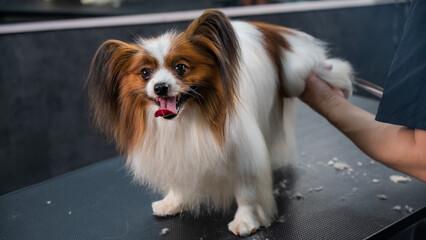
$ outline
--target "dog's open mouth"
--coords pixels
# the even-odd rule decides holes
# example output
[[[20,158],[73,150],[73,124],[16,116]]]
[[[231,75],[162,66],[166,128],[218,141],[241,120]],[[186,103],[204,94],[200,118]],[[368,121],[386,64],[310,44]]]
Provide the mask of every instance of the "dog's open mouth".
[[[155,99],[155,101],[160,108],[155,112],[154,116],[157,117],[162,117],[166,119],[172,119],[177,116],[183,103],[190,97],[190,94],[186,93],[182,94],[180,94],[177,96],[159,97]]]

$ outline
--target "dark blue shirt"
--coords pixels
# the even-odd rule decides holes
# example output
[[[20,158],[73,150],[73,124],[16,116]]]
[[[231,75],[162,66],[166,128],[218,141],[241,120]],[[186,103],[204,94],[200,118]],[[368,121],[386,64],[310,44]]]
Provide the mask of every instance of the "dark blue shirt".
[[[385,84],[383,96],[381,100],[376,118],[376,120],[393,124],[402,125],[410,128],[414,128],[426,130],[426,0],[414,0],[411,4],[409,14],[404,29],[401,41],[396,51],[388,74],[388,78]]]

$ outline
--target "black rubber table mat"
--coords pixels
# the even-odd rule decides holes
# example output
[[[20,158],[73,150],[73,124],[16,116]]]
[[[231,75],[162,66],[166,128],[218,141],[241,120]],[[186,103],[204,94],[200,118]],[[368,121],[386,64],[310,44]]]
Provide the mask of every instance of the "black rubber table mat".
[[[279,209],[279,219],[267,229],[262,229],[246,239],[364,239],[378,233],[375,238],[380,239],[404,228],[426,216],[426,184],[412,178],[410,182],[396,184],[389,179],[390,175],[402,175],[373,161],[356,148],[349,140],[319,116],[303,104],[299,103],[297,131],[298,139],[298,152],[292,168],[284,170],[276,175],[276,198]],[[151,202],[160,197],[143,187],[131,183],[131,179],[123,168],[123,159],[114,158],[0,197],[0,239],[193,239],[239,239],[227,230],[227,223],[231,221],[235,208],[228,214],[205,215],[195,218],[188,214],[167,218],[157,218],[152,215]],[[355,104],[373,113],[379,105],[376,101],[355,96],[350,99]],[[334,163],[345,163],[351,167],[340,171],[334,168]],[[163,228],[170,230],[166,235],[159,235]],[[384,195],[388,198],[382,201],[377,195]],[[400,206],[401,210],[395,210],[394,206]]]

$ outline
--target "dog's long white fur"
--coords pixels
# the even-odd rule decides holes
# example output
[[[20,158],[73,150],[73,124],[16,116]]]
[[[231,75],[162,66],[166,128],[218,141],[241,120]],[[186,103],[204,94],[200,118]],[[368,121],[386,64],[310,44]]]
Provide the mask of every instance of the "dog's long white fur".
[[[235,199],[239,206],[234,220],[229,225],[230,230],[241,235],[246,235],[261,226],[269,226],[276,213],[276,209],[272,186],[272,170],[286,165],[292,160],[294,150],[293,99],[284,99],[284,110],[279,103],[278,89],[280,85],[278,75],[264,46],[262,33],[252,24],[235,20],[232,24],[236,32],[241,49],[238,89],[239,101],[236,101],[236,114],[227,119],[225,138],[225,144],[220,148],[198,107],[182,108],[179,117],[171,121],[160,118],[148,118],[147,127],[144,136],[129,155],[129,167],[136,179],[167,195],[164,199],[153,204],[154,214],[161,216],[175,214],[185,210],[198,211],[202,203],[213,209],[225,209]],[[347,97],[352,93],[351,84],[352,68],[347,62],[337,59],[328,59],[326,50],[323,44],[307,34],[292,29],[292,34],[283,35],[289,43],[292,51],[282,50],[282,65],[285,76],[285,84],[291,96],[296,97],[302,93],[305,87],[305,80],[312,70],[332,85],[341,88]],[[148,116],[153,116],[156,108],[152,106],[148,111]],[[161,38],[162,44],[167,45],[167,39]],[[327,69],[326,64],[332,64],[332,70]],[[165,151],[166,147],[173,151]]]

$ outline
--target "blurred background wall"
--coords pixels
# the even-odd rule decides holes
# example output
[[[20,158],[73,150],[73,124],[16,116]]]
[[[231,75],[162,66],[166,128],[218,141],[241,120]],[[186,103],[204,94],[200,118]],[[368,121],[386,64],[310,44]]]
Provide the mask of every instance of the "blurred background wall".
[[[98,134],[91,124],[83,89],[90,62],[99,45],[107,39],[117,39],[130,42],[137,36],[155,36],[169,29],[183,29],[188,25],[188,21],[124,26],[46,31],[0,34],[0,195],[102,160],[117,155],[114,146],[107,143],[102,135]],[[262,21],[299,29],[329,43],[333,55],[346,59],[353,63],[358,76],[380,85],[384,83],[392,57],[402,31],[408,3],[396,3],[349,8],[292,12],[257,15],[241,15],[238,19]],[[120,14],[116,12],[109,14],[101,9],[102,13],[75,8],[73,12],[52,14],[44,15],[40,9],[34,19],[54,18],[68,18],[105,16]],[[10,7],[6,8],[3,0],[0,4],[1,21],[0,28],[12,22],[29,21],[25,13],[29,9],[19,12]],[[195,1],[199,4],[191,6],[201,8],[226,6],[227,1]],[[120,5],[108,7],[119,12]],[[156,7],[160,1],[147,1]],[[138,10],[133,9],[125,13],[131,14]],[[185,8],[190,3],[185,1]]]

